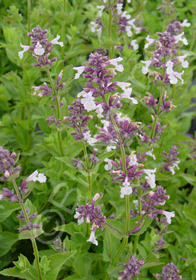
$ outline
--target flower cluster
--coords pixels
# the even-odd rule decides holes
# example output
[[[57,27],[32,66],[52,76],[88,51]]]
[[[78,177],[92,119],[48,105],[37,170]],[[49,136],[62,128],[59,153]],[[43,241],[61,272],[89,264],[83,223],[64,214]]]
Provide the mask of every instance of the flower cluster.
[[[10,155],[10,152],[7,150],[2,148],[4,147],[0,146],[0,171],[1,175],[0,177],[0,181],[7,181],[14,177],[15,176],[20,173],[20,165],[16,166],[17,161],[13,160],[16,158],[16,153],[12,152]]]
[[[148,125],[147,128],[149,128],[151,132],[154,126],[154,123],[155,121],[154,136],[149,137],[145,132],[141,132],[140,131],[139,136],[141,140],[141,142],[146,143],[153,143],[157,141],[160,137],[160,135],[165,131],[163,130],[167,127],[165,126],[167,125],[161,126],[159,122],[156,122],[154,117],[152,115],[152,125]]]
[[[186,54],[182,56],[175,56],[179,47],[179,41],[186,45],[189,44],[187,40],[184,36],[184,32],[181,32],[183,27],[187,27],[191,25],[186,21],[188,20],[184,20],[183,23],[175,20],[174,22],[170,23],[164,33],[158,32],[159,40],[149,38],[149,34],[146,39],[148,41],[145,45],[145,49],[149,47],[150,45],[154,44],[156,45],[156,49],[153,54],[151,59],[146,61],[141,61],[146,65],[141,69],[144,74],[148,73],[154,75],[154,83],[158,80],[162,80],[166,85],[173,84],[177,84],[180,79],[183,84],[182,74],[183,76],[184,70],[180,73],[173,69],[180,63],[183,68],[187,68],[189,64],[187,60],[185,60],[187,56]],[[159,70],[154,72],[149,71],[149,65]]]
[[[129,37],[132,37],[133,33],[138,34],[142,31],[144,30],[144,28],[139,26],[140,22],[138,19],[131,19],[131,17],[127,12],[123,10],[123,1],[119,0],[116,5],[108,5],[110,4],[104,1],[103,5],[99,5],[97,6],[98,12],[98,16],[95,21],[91,21],[91,30],[94,34],[94,32],[98,32],[98,36],[100,39],[102,31],[104,27],[102,20],[103,12],[106,11],[110,11],[111,9],[112,14],[112,18],[116,19],[112,21],[112,25],[116,30],[116,32],[121,34],[125,34]],[[135,39],[129,43],[128,48],[132,48],[136,51],[139,47],[139,45],[137,44]],[[123,46],[119,45],[115,46],[119,51],[123,51]],[[129,3],[132,1],[126,1]]]
[[[123,279],[128,280],[133,279],[132,277],[139,274],[140,272],[140,267],[144,264],[143,260],[139,260],[133,256],[131,256],[130,261],[129,259],[128,264],[124,264],[122,265],[126,268],[122,271],[120,271],[118,272],[122,275],[119,277],[118,276],[118,280],[122,280]]]
[[[78,219],[78,224],[82,224],[84,221],[85,218],[87,224],[91,223],[92,225],[92,227],[90,237],[87,241],[88,242],[90,242],[96,245],[97,246],[98,245],[98,241],[96,240],[95,233],[96,229],[99,228],[102,230],[103,230],[103,225],[105,222],[106,217],[102,215],[101,211],[99,206],[95,206],[95,204],[96,200],[100,198],[102,195],[102,193],[97,193],[92,200],[91,204],[81,205],[76,208],[76,213],[74,217],[74,218]]]
[[[172,174],[173,176],[175,173],[174,167],[175,168],[179,169],[178,165],[180,162],[179,158],[177,156],[179,153],[176,146],[175,145],[170,149],[169,153],[165,153],[167,152],[163,151],[163,154],[166,159],[166,162],[163,167],[166,172],[169,172],[169,170]]]
[[[21,52],[20,50],[18,54],[21,60],[23,57],[24,52],[29,51],[31,51],[33,56],[37,59],[38,63],[34,64],[34,66],[38,66],[40,67],[47,66],[47,65],[51,66],[56,59],[56,58],[49,59],[49,56],[52,49],[52,46],[56,44],[61,46],[62,47],[63,46],[63,42],[58,41],[60,37],[59,35],[51,41],[49,43],[46,34],[49,31],[45,30],[41,30],[43,29],[38,25],[36,27],[32,29],[32,33],[27,34],[31,39],[31,46],[24,45],[20,44],[23,49]]]
[[[63,118],[70,121],[72,127],[76,127],[77,132],[72,133],[75,137],[75,139],[83,139],[87,140],[88,144],[93,145],[96,141],[104,142],[110,146],[114,147],[119,144],[118,138],[119,138],[117,134],[119,133],[123,136],[121,140],[124,143],[124,139],[136,134],[138,127],[137,123],[132,123],[130,119],[125,117],[121,117],[121,114],[114,114],[113,111],[122,107],[121,99],[125,98],[130,100],[135,104],[137,104],[137,100],[131,96],[132,90],[129,83],[117,82],[112,82],[112,77],[113,79],[116,71],[122,72],[124,68],[122,64],[118,64],[122,59],[120,56],[115,59],[110,59],[102,54],[101,50],[89,55],[89,66],[73,67],[77,72],[75,75],[75,79],[79,78],[82,72],[85,79],[87,79],[86,86],[78,95],[79,98],[73,102],[73,106],[69,106],[70,117]],[[98,118],[106,117],[106,120],[101,120],[104,126],[103,128],[98,128],[100,133],[93,138],[87,126],[87,122],[91,117],[91,115],[86,115],[86,112],[95,111]],[[114,121],[119,128],[118,133],[114,127]],[[112,94],[119,89],[124,92]],[[109,68],[108,65],[114,66],[114,68]],[[111,115],[113,115],[113,120],[111,119]]]
[[[42,173],[38,173],[38,171],[37,170],[32,173],[32,174],[22,181],[21,186],[17,189],[19,189],[20,193],[21,196],[27,193],[28,191],[28,182],[31,181],[35,182],[37,181],[41,183],[47,182],[46,181],[46,176]],[[2,191],[0,195],[0,199],[1,199],[5,197],[9,197],[9,200],[12,202],[19,200],[19,202],[21,198],[20,198],[15,194],[13,188],[12,190],[6,189],[8,188],[3,188],[3,193]]]
[[[164,267],[163,266],[162,273],[160,274],[156,274],[156,277],[163,279],[161,280],[166,280],[171,279],[173,280],[182,279],[182,276],[180,275],[176,275],[179,274],[179,271],[176,266],[176,265],[175,266],[173,262],[172,262],[168,264]]]
[[[92,169],[93,165],[100,161],[96,156],[97,152],[97,149],[93,149],[91,156],[89,157],[88,158],[89,163],[91,163],[89,167],[89,169]],[[73,165],[77,168],[75,169],[82,168],[87,172],[89,171],[87,170],[85,165],[83,163],[79,157],[78,159],[72,158],[72,160],[74,163]]]
[[[29,222],[28,220],[27,224],[22,226],[23,227],[18,228],[19,233],[20,232],[28,230],[28,231],[36,228],[40,228],[40,225],[38,224],[34,224],[30,221],[33,220],[37,215],[37,213],[33,213],[32,215],[29,215],[30,211],[28,207],[26,210],[26,214],[28,215]],[[23,212],[21,211],[18,215],[17,217],[20,221],[25,222],[26,220]]]

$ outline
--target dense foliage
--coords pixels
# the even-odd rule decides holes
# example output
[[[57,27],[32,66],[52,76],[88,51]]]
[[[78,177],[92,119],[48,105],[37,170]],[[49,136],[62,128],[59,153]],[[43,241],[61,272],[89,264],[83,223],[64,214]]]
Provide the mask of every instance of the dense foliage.
[[[196,7],[194,1],[145,0],[131,1],[103,0],[95,1],[68,0],[5,1],[1,4],[0,63],[0,130],[0,210],[0,279],[54,280],[137,279],[196,279],[196,147],[193,120],[196,115],[193,100],[196,90],[195,81],[196,41]]]

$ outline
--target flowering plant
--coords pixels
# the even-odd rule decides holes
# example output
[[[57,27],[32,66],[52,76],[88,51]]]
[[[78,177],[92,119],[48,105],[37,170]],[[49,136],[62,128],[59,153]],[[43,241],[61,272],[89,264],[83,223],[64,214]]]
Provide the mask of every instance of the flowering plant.
[[[181,2],[159,1],[77,1],[46,0],[34,4],[27,0],[27,11],[17,0],[15,6],[4,6],[2,21],[2,59],[1,96],[0,178],[1,182],[0,197],[0,219],[1,227],[0,272],[2,279],[52,280],[63,279],[120,279],[195,279],[195,185],[195,151],[194,136],[189,128],[195,112],[189,112],[191,99],[196,91],[192,83],[194,77],[195,41],[193,11],[192,3],[188,1],[183,9]],[[26,20],[27,27],[22,26]]]

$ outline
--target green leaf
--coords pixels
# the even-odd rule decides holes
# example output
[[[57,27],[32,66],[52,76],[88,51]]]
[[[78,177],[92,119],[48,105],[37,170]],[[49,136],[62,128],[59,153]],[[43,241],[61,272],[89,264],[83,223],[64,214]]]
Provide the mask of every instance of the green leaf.
[[[56,254],[49,257],[48,258],[49,263],[49,267],[47,272],[45,276],[45,280],[56,280],[57,278],[57,276],[61,268],[64,263],[75,255],[77,251],[70,251],[72,252],[68,252],[60,253]]]
[[[109,228],[106,228],[104,232],[104,238],[103,257],[104,261],[108,262],[111,261],[117,252],[120,246],[120,242],[119,238],[116,238],[111,232]]]
[[[7,218],[15,211],[19,209],[20,209],[20,207],[19,203],[15,203],[3,200],[2,199],[0,206],[0,223],[2,222]]]
[[[35,268],[31,265],[26,257],[21,254],[17,262],[14,262],[15,266],[16,267],[5,269],[2,271],[0,273],[1,274],[5,276],[17,277],[21,279],[30,280],[36,280],[38,279],[37,274],[37,272]]]
[[[0,256],[2,256],[6,254],[10,249],[15,242],[17,242],[18,238],[18,234],[16,234],[8,232],[1,232],[0,235],[0,245],[1,243],[0,250]]]
[[[37,215],[33,220],[33,224],[40,224],[40,228],[35,228],[32,230],[26,230],[19,233],[19,239],[31,239],[33,235],[34,239],[35,238],[42,234],[44,232],[42,228],[41,219],[41,215]],[[35,207],[33,205],[29,199],[27,199],[25,203],[25,209],[29,208],[28,209],[30,210],[29,215],[32,215],[33,213],[37,213],[37,211]],[[20,222],[20,227],[27,223],[25,222]]]

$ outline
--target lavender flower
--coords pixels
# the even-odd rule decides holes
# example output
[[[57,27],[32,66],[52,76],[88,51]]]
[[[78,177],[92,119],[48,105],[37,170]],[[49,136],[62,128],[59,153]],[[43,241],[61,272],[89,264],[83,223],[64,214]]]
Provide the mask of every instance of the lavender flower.
[[[167,264],[164,268],[163,266],[162,273],[160,274],[156,274],[156,277],[160,278],[164,280],[167,280],[172,279],[170,280],[182,279],[182,276],[176,274],[179,274],[179,271],[176,266],[172,261],[171,263]]]
[[[95,232],[97,228],[101,228],[99,229],[103,230],[103,225],[106,221],[105,222],[106,217],[102,215],[99,205],[95,207],[95,203],[102,195],[102,193],[97,193],[92,200],[91,204],[81,205],[76,208],[76,213],[74,216],[74,218],[78,219],[78,224],[82,224],[84,221],[84,219],[86,219],[86,223],[90,223],[92,224],[92,228],[90,236],[87,242],[90,242],[97,246],[98,244],[98,243],[95,236]]]
[[[33,56],[37,59],[38,63],[34,64],[34,66],[37,66],[42,67],[48,65],[52,65],[55,60],[56,62],[56,58],[49,59],[49,56],[51,51],[51,47],[56,44],[61,46],[62,47],[63,46],[63,42],[58,41],[60,37],[58,34],[56,38],[55,38],[49,42],[46,36],[47,30],[42,30],[42,29],[38,24],[36,27],[32,29],[32,33],[29,33],[28,36],[31,37],[31,46],[26,46],[21,44],[21,47],[24,49],[18,53],[18,54],[21,60],[23,57],[24,52],[29,51],[31,51]]]
[[[31,230],[40,228],[40,225],[38,224],[33,224],[29,221],[27,224],[22,226],[23,227],[18,228],[19,233],[20,232],[25,231],[30,231]]]
[[[166,162],[163,167],[166,172],[169,172],[169,170],[172,174],[173,176],[175,173],[174,167],[175,168],[179,169],[178,165],[180,162],[179,158],[177,156],[179,153],[176,146],[175,145],[170,149],[169,153],[165,153],[167,152],[163,151],[163,154],[166,159]]]
[[[76,208],[76,213],[74,217],[74,218],[78,219],[78,222],[79,224],[83,223],[84,219],[86,219],[86,223],[91,223],[97,226],[102,230],[103,230],[103,225],[105,222],[105,216],[102,216],[102,214],[99,206],[96,206],[95,208],[95,201],[103,194],[98,194],[98,196],[96,195],[92,200],[91,204],[81,205]]]
[[[155,249],[153,250],[156,254],[157,253],[164,248],[164,246],[166,243],[163,238],[161,238],[157,240],[158,241],[154,243]]]
[[[14,160],[15,157],[16,159],[16,155],[13,151],[10,155],[10,152],[2,147],[1,145],[0,148],[0,171],[1,175],[0,177],[0,181],[7,181],[13,178],[18,176],[20,172],[20,165],[16,166],[17,161]]]
[[[183,76],[184,70],[180,73],[174,70],[176,64],[181,63],[182,67],[187,68],[189,62],[184,60],[187,55],[174,57],[176,54],[179,47],[179,42],[182,41],[186,46],[188,43],[186,39],[187,38],[183,38],[184,32],[181,32],[181,30],[184,26],[188,26],[186,22],[184,24],[178,21],[173,21],[175,22],[170,23],[167,29],[164,33],[158,32],[159,39],[157,40],[149,38],[149,34],[146,39],[147,41],[144,48],[148,48],[151,44],[156,44],[156,49],[153,54],[151,59],[146,61],[141,62],[146,64],[142,69],[143,74],[151,73],[154,77],[154,83],[158,80],[162,80],[166,85],[171,84],[176,84],[180,79],[183,84],[182,74]],[[157,71],[150,72],[149,69],[150,65],[151,66],[159,70]]]
[[[124,268],[125,267],[124,271],[120,271],[118,272],[122,275],[119,277],[118,276],[118,280],[126,279],[127,280],[133,279],[133,276],[138,275],[139,275],[140,271],[140,267],[144,264],[143,260],[139,260],[133,256],[131,256],[130,261],[129,259],[128,264],[123,264]]]

